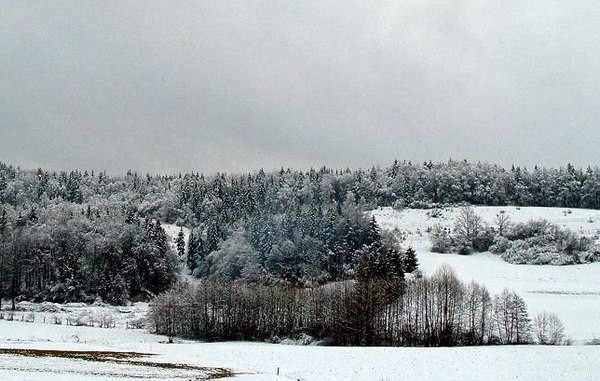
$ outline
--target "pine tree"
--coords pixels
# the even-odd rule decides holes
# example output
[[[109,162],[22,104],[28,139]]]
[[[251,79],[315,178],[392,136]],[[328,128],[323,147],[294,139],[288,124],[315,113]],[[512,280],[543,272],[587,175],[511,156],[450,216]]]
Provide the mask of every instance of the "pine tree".
[[[1,212],[0,213],[0,234],[2,234],[5,230],[7,226],[7,214],[5,209],[3,208]]]
[[[378,225],[374,216],[372,216],[371,220],[370,220],[366,235],[366,245],[374,246],[379,247],[381,246],[381,234],[380,229]]]
[[[192,230],[189,235],[188,239],[187,258],[186,259],[187,267],[193,272],[197,265],[196,260],[196,249],[197,245],[196,240],[196,236]]]
[[[176,244],[177,252],[180,258],[183,258],[185,254],[185,236],[183,230],[183,228],[181,227],[177,237],[176,238],[175,242]]]
[[[418,267],[418,263],[415,250],[411,247],[409,247],[405,252],[402,258],[402,265],[403,271],[407,273],[411,273],[417,269]]]
[[[205,252],[207,255],[214,251],[216,251],[219,247],[219,243],[221,238],[219,228],[215,220],[209,222],[207,230],[206,239],[206,248]]]
[[[198,268],[205,258],[208,253],[206,251],[206,247],[205,243],[202,238],[202,232],[199,230],[195,230],[190,233],[188,241],[187,260],[187,267],[191,270],[192,274],[196,268]]]
[[[80,181],[81,175],[75,171],[70,173],[66,185],[66,193],[67,191],[66,197],[68,201],[80,204],[83,202],[83,198],[82,193],[80,187]]]

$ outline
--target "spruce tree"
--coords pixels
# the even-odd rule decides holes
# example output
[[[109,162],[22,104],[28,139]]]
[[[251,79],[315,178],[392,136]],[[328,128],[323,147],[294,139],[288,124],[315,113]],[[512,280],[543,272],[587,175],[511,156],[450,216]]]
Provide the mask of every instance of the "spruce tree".
[[[374,216],[372,216],[371,220],[370,220],[366,235],[366,240],[365,245],[380,247],[381,245],[381,236],[380,229],[378,225]]]
[[[402,258],[402,267],[404,272],[411,273],[417,269],[418,267],[418,263],[415,250],[411,247],[409,247],[405,252]]]
[[[183,230],[182,226],[175,241],[176,245],[177,252],[180,258],[183,258],[185,254],[185,236]]]
[[[192,273],[196,266],[197,266],[196,261],[196,251],[197,245],[196,236],[193,231],[191,231],[188,240],[187,257],[186,262],[187,260],[187,266],[190,270]]]

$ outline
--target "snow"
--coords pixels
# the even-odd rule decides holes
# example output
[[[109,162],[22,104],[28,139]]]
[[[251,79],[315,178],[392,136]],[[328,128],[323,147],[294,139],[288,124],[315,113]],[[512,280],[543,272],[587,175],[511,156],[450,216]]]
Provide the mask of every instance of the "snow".
[[[522,296],[528,305],[530,316],[542,311],[554,312],[559,316],[565,326],[566,334],[577,342],[581,342],[600,337],[600,263],[564,266],[536,265],[515,265],[504,262],[501,258],[488,252],[469,255],[431,253],[427,229],[436,224],[452,228],[454,223],[454,218],[459,208],[448,208],[443,210],[441,218],[431,218],[427,210],[407,209],[399,211],[389,208],[381,208],[372,212],[382,229],[401,233],[405,236],[404,247],[411,246],[416,250],[420,268],[424,273],[429,274],[435,271],[444,263],[450,265],[461,279],[466,282],[473,280],[486,285],[491,293],[500,293],[505,287],[514,290]],[[496,216],[502,209],[512,222],[524,222],[534,219],[545,219],[579,233],[596,239],[600,228],[600,211],[594,210],[532,207],[475,207],[476,213],[491,226]]]
[[[281,374],[286,379],[311,381],[326,380],[424,380],[504,380],[523,379],[554,380],[558,379],[587,380],[600,377],[600,370],[590,371],[589,365],[594,363],[600,354],[600,347],[563,347],[559,348],[535,347],[422,348],[383,348],[292,346],[265,344],[233,343],[214,343],[195,346],[187,351],[184,344],[169,349],[176,352],[185,352],[192,359],[201,359],[210,363],[221,363],[235,364],[244,369],[251,369],[266,374],[273,374],[279,366]]]
[[[16,304],[16,311],[4,310],[1,314],[1,319],[19,321],[44,323],[57,325],[90,326],[109,328],[131,328],[144,326],[148,308],[148,303],[134,303],[128,306],[113,306],[100,303],[96,303],[93,305],[87,305],[83,303],[73,303],[61,304],[48,302],[40,303],[34,303],[23,301]],[[4,300],[2,308],[9,308],[9,302]]]
[[[600,346],[578,345],[567,347],[527,346],[506,346],[443,348],[328,347],[239,342],[206,343],[183,340],[167,345],[165,337],[151,334],[142,329],[131,329],[147,311],[147,304],[139,303],[125,307],[20,303],[12,321],[0,320],[0,348],[64,350],[71,351],[95,350],[112,351],[130,351],[155,354],[142,361],[184,364],[206,367],[222,367],[230,369],[237,375],[231,381],[321,381],[464,380],[570,380],[579,381],[600,379],[600,369],[596,364],[600,354]],[[530,313],[547,310],[557,313],[564,322],[567,332],[579,345],[582,341],[600,337],[600,276],[600,264],[568,266],[563,267],[512,265],[489,253],[466,256],[430,253],[426,229],[438,222],[451,228],[456,209],[444,210],[442,218],[429,218],[425,210],[405,210],[400,212],[385,208],[373,212],[383,228],[406,233],[405,247],[411,245],[416,249],[422,272],[431,273],[443,263],[450,264],[464,281],[474,279],[487,285],[492,292],[498,292],[507,287],[517,290],[529,304]],[[178,380],[201,379],[202,374],[189,374],[177,369],[160,369],[133,364],[121,364],[93,362],[69,358],[45,357],[28,357],[0,353],[0,381],[40,380],[51,381],[74,380],[111,381],[140,379],[159,380]],[[530,208],[495,208],[481,207],[476,210],[485,220],[491,222],[498,211],[504,209],[514,222],[543,218],[593,237],[600,227],[600,212],[574,209],[570,213],[561,209]],[[111,316],[115,328],[65,325],[81,315],[81,323],[91,323],[83,317]],[[163,225],[171,237],[177,236],[180,227]],[[50,324],[54,314],[62,318],[62,324]],[[29,318],[32,313],[34,322],[20,321]]]
[[[60,326],[48,324],[0,321],[0,348],[41,348],[45,349],[135,351],[158,354],[147,361],[181,363],[202,366],[231,368],[239,375],[229,380],[264,381],[302,380],[307,381],[420,380],[504,380],[525,379],[548,380],[567,379],[576,381],[599,379],[600,369],[592,365],[600,358],[600,346],[545,347],[539,346],[440,348],[331,347],[303,346],[240,342],[210,343],[183,341],[173,344],[165,344],[164,337],[148,334],[141,330],[131,330]],[[0,354],[0,381],[37,380],[42,378],[47,381],[84,379],[108,381],[125,380],[140,376],[150,379],[183,380],[181,371],[169,371],[124,364],[95,363],[91,366],[80,360],[53,358],[34,358]],[[68,337],[76,331],[81,341],[75,342]],[[278,367],[280,376],[276,376]]]
[[[191,230],[187,227],[164,223],[160,224],[169,238],[169,244],[172,250],[176,251],[177,253],[176,240],[180,231],[183,231],[185,247],[184,256],[179,258],[178,270],[179,274],[179,279],[183,281],[193,282],[192,283],[198,280],[191,275],[191,271],[187,265],[187,252],[189,239]]]
[[[177,225],[171,224],[162,223],[161,225],[165,232],[170,238],[169,243],[172,249],[176,251],[176,245],[175,240],[178,236],[181,229],[184,234],[185,249],[187,253],[188,242],[189,242],[190,229],[186,227]]]

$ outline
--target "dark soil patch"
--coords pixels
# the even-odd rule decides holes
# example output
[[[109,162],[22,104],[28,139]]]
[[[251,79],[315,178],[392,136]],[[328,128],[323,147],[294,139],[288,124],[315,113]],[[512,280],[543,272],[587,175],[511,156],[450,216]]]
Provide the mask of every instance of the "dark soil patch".
[[[172,369],[203,372],[203,376],[198,380],[205,380],[229,377],[234,375],[230,370],[223,368],[217,368],[203,367],[186,364],[176,363],[156,362],[145,361],[141,360],[155,355],[150,353],[134,352],[102,351],[72,351],[64,350],[32,349],[0,348],[0,355],[4,354],[31,357],[49,357],[75,359],[94,362],[109,362],[123,364],[129,364],[137,366],[158,368],[165,369]]]

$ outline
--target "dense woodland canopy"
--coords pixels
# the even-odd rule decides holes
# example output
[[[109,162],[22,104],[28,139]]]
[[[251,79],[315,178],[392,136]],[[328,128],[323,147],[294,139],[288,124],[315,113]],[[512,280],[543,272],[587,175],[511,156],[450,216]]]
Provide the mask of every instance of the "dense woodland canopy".
[[[600,208],[600,170],[596,168],[579,169],[570,165],[557,169],[515,167],[506,169],[496,165],[458,161],[416,164],[396,161],[390,167],[353,170],[315,169],[304,171],[285,169],[268,173],[262,170],[253,173],[236,175],[216,174],[207,176],[197,173],[161,176],[129,172],[124,176],[109,176],[103,172],[24,170],[0,163],[0,298],[24,298],[61,301],[102,299],[117,303],[162,292],[175,280],[175,258],[160,223],[178,223],[191,228],[188,263],[198,277],[274,281],[284,280],[298,284],[344,279],[353,275],[361,258],[382,256],[387,252],[406,266],[410,259],[389,237],[373,236],[378,229],[363,211],[379,206],[429,207],[433,204],[463,203],[493,205],[521,205]]]

